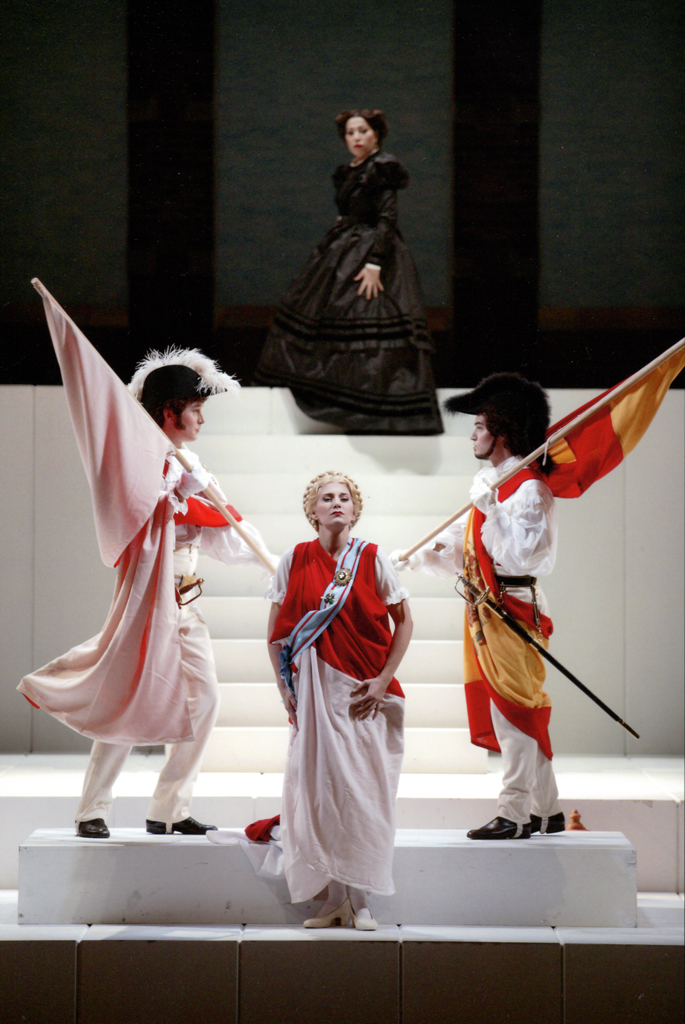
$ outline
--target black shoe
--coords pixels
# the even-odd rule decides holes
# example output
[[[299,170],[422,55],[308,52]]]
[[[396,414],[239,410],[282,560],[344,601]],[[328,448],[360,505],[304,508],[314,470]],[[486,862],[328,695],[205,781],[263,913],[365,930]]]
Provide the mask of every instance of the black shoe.
[[[172,824],[171,829],[172,833],[180,833],[186,835],[204,835],[208,831],[218,829],[213,825],[207,825],[200,823],[190,816],[182,821]],[[164,822],[146,820],[146,832],[152,834],[167,834],[167,828]]]
[[[110,837],[110,833],[103,818],[97,818],[92,820],[76,822],[76,836],[83,838],[100,838],[105,839]]]
[[[479,840],[529,839],[531,834],[531,826],[529,822],[523,824],[519,826],[514,822],[502,817],[497,816],[489,823],[478,829],[470,830],[467,834],[467,838]]]
[[[545,828],[541,834],[550,834],[565,831],[565,818],[563,812],[558,812],[557,814],[550,816],[546,819],[547,823]],[[537,815],[531,814],[531,833],[541,832],[541,826],[544,819]]]

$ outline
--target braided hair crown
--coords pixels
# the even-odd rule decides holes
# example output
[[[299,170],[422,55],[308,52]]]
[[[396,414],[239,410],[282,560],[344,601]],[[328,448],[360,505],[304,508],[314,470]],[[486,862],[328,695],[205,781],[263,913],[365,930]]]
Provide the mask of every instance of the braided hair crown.
[[[319,474],[310,481],[304,493],[303,500],[303,506],[306,518],[318,533],[319,524],[312,514],[317,501],[320,489],[324,484],[332,482],[341,482],[347,486],[352,499],[355,515],[350,525],[354,526],[358,521],[361,515],[363,504],[361,492],[358,486],[347,474],[337,471],[328,471]]]

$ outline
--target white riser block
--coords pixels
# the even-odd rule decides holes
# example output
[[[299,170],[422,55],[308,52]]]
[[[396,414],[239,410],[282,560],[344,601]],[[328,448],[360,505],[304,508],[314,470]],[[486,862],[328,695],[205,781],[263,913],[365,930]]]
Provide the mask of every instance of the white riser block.
[[[406,549],[420,540],[439,525],[443,519],[456,509],[448,508],[435,514],[418,514],[414,515],[365,513],[353,532],[354,536],[378,544],[388,555],[397,549]],[[310,526],[301,511],[296,507],[281,514],[265,513],[245,514],[245,518],[258,530],[268,550],[276,556],[299,543],[315,539],[315,532]],[[406,571],[408,578],[427,574]],[[448,588],[453,586],[449,581],[442,580]],[[413,586],[407,582],[406,587],[411,591]],[[259,571],[256,566],[252,571]]]
[[[205,579],[203,594],[207,596],[255,597],[264,598],[268,583],[263,577],[261,567],[251,565],[240,567],[225,565],[201,554],[198,565],[197,573]],[[455,594],[453,583],[449,580],[442,579],[419,572],[404,571],[400,577],[403,585],[410,593],[410,602],[417,597],[448,598],[453,602],[456,617],[459,622],[463,620],[463,600]],[[272,553],[279,557],[288,544],[280,546],[272,545]],[[302,529],[292,543],[296,543],[310,539]],[[269,604],[265,601],[268,616]],[[420,539],[418,532],[414,540]],[[406,547],[407,540],[405,535],[404,543]]]
[[[487,773],[488,769],[487,751],[471,743],[469,730],[465,728],[406,728],[404,736],[405,740],[405,750],[403,762],[403,772],[410,774],[453,774],[458,775]]]
[[[435,683],[440,684],[459,683],[463,682],[462,653],[462,641],[426,641],[413,641],[405,654],[397,676],[401,683]],[[218,678],[222,682],[262,682],[270,680],[273,674],[265,640],[212,640]]]
[[[287,748],[289,727],[216,727],[211,734],[204,755],[201,770],[205,772],[278,773],[284,770]],[[450,728],[408,728],[404,733],[405,751],[402,771],[413,774],[474,774],[487,772],[487,751],[471,744],[468,729]]]
[[[565,833],[522,841],[479,843],[467,840],[464,832],[441,830],[420,832],[410,830],[397,832],[393,872],[396,896],[370,898],[374,913],[381,924],[501,926],[636,927],[637,917],[635,850],[621,833]],[[23,924],[276,924],[310,917],[313,904],[293,905],[278,903],[274,889],[256,876],[240,845],[215,845],[203,837],[148,836],[142,830],[116,829],[109,841],[78,840],[71,830],[38,830],[20,846],[19,921]]]
[[[203,434],[243,435],[248,434],[295,435],[332,435],[341,434],[342,428],[311,419],[299,410],[289,390],[285,388],[243,387],[238,399],[228,394],[215,396],[205,406],[203,413],[205,420]],[[472,418],[467,416],[444,416],[443,421],[445,433],[454,436],[468,437],[472,429]],[[440,405],[449,397],[464,389],[438,389],[437,396]],[[391,440],[403,441],[404,437]],[[429,441],[433,438],[422,439]],[[572,404],[567,411],[573,408]]]
[[[201,772],[274,773],[283,773],[285,764],[288,744],[289,727],[285,725],[270,727],[214,727],[204,752],[201,768]]]
[[[238,728],[259,726],[274,727],[283,726],[285,713],[275,683],[235,683],[220,683],[221,704],[216,726]],[[405,714],[405,727],[410,728],[467,728],[467,715],[463,684],[404,684],[403,689],[406,697]]]
[[[221,704],[216,724],[216,728],[229,727],[233,728],[256,727],[279,727],[284,725],[286,715],[275,683],[220,683]]]
[[[208,469],[215,474],[250,473],[256,468],[262,473],[281,474],[285,466],[299,482],[302,494],[310,480],[322,472],[331,470],[349,473],[362,488],[366,476],[372,477],[380,473],[403,475],[411,480],[416,476],[429,477],[435,474],[453,476],[473,476],[479,464],[473,455],[472,443],[466,438],[444,436],[432,438],[418,437],[355,437],[343,435],[300,436],[295,439],[286,435],[251,434],[235,439],[203,432],[192,446]]]
[[[203,596],[198,606],[214,639],[265,639],[270,604],[262,598],[252,597],[221,597]],[[415,597],[410,600],[412,618],[414,623],[413,640],[461,640],[463,633],[463,607],[461,603],[455,603],[449,596],[445,598]],[[401,578],[410,590],[414,579],[414,574],[404,574]]]
[[[270,603],[259,597],[224,597],[202,596],[197,606],[207,624],[211,636],[214,640],[223,639],[262,639],[266,644],[266,635]],[[203,569],[208,564],[203,561]]]
[[[473,481],[474,467],[470,466],[468,474],[423,476],[376,473],[366,473],[358,479],[350,472],[351,476],[360,487],[363,501],[362,523],[370,513],[378,516],[384,514],[433,515],[438,523],[468,502],[469,490]],[[219,482],[230,503],[249,521],[255,514],[272,513],[276,507],[290,512],[301,509],[304,491],[308,481],[290,473],[234,473],[216,473]]]
[[[403,688],[406,697],[405,714],[405,724],[407,728],[456,728],[463,729],[468,727],[467,710],[463,683],[434,684],[430,683],[404,683]]]

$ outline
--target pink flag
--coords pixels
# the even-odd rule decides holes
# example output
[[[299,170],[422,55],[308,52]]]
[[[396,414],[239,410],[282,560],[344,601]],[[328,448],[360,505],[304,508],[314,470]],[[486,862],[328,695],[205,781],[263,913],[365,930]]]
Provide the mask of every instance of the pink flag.
[[[32,282],[42,296],[50,332],[59,361],[73,425],[91,491],[98,538],[103,561],[110,566],[120,562],[112,604],[101,633],[23,678],[18,689],[33,703],[82,734],[97,740],[125,744],[175,743],[193,738],[182,665],[173,582],[174,516],[167,495],[162,493],[163,466],[170,442],[37,279]]]
[[[46,318],[59,364],[75,435],[91,491],[96,531],[103,563],[114,566],[123,552],[150,517],[157,503],[165,458],[170,443],[165,435],[38,279],[33,279],[32,283],[43,299]]]

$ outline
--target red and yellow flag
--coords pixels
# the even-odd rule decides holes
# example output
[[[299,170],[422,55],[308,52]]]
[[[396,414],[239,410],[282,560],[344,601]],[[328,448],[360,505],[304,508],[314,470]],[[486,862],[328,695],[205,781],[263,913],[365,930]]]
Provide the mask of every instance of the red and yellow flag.
[[[673,380],[685,366],[685,347],[679,347],[669,358],[659,364],[648,374],[604,405],[550,447],[547,454],[554,464],[554,468],[545,481],[556,497],[571,498],[579,496],[593,484],[619,465],[638,443],[648,428]],[[602,401],[614,389],[610,389],[554,424],[547,432],[547,437],[551,438],[568,423]]]

